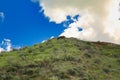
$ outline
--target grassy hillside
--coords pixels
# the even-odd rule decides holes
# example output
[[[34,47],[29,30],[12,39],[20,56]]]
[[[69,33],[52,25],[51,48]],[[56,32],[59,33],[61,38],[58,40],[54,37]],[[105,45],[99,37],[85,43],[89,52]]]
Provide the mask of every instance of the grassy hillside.
[[[117,45],[108,43],[94,42],[90,42],[82,41],[72,38],[66,38],[63,37],[59,38],[55,38],[41,44],[35,44],[34,46],[30,47],[25,47],[19,50],[15,50],[11,52],[4,52],[0,54],[0,80],[120,80],[120,45]]]

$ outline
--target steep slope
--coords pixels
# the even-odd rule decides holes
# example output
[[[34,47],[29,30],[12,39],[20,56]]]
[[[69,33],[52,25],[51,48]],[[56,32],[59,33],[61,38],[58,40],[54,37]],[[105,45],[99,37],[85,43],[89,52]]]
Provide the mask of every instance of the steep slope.
[[[15,50],[11,52],[6,53],[6,52],[1,53],[0,56],[0,80],[120,80],[120,45],[113,44],[109,43],[97,42],[91,42],[81,41],[73,38],[69,38],[59,37],[60,38],[55,38],[41,44],[35,44],[34,46],[30,47],[25,47],[19,50]]]

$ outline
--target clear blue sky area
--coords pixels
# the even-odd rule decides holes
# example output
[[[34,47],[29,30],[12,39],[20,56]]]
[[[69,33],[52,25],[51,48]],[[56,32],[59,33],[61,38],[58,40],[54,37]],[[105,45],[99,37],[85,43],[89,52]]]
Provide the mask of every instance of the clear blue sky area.
[[[64,26],[63,28],[63,24],[56,24],[52,22],[49,22],[48,18],[46,18],[43,14],[43,12],[39,12],[40,8],[38,3],[34,3],[30,1],[32,0],[0,0],[0,12],[4,12],[5,18],[3,22],[0,20],[1,21],[0,24],[0,41],[1,41],[6,38],[11,40],[12,44],[14,45],[23,46],[27,46],[32,45],[36,43],[40,43],[40,42],[49,38],[52,36],[54,36],[56,37],[62,33],[65,28]]]

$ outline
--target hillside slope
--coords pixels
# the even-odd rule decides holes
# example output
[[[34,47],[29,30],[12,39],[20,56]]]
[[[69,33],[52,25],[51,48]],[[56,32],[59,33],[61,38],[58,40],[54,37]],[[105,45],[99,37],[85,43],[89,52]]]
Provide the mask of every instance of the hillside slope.
[[[19,50],[15,50],[11,52],[4,52],[0,54],[0,80],[120,80],[120,45],[111,44],[109,43],[95,42],[91,42],[81,41],[73,38],[69,38],[59,37],[61,38],[56,38],[48,40],[48,41],[41,44],[36,44],[33,46],[29,47],[25,47]]]

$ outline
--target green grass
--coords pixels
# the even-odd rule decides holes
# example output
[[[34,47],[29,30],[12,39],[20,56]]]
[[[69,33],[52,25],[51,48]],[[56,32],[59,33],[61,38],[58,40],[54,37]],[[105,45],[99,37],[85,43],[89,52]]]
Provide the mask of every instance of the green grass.
[[[25,47],[19,50],[15,50],[10,52],[4,52],[0,54],[0,80],[119,80],[120,78],[120,45],[113,44],[109,43],[97,42],[91,42],[83,41],[72,38],[66,38],[63,37],[59,38],[55,38],[41,44],[36,44],[30,47]]]

